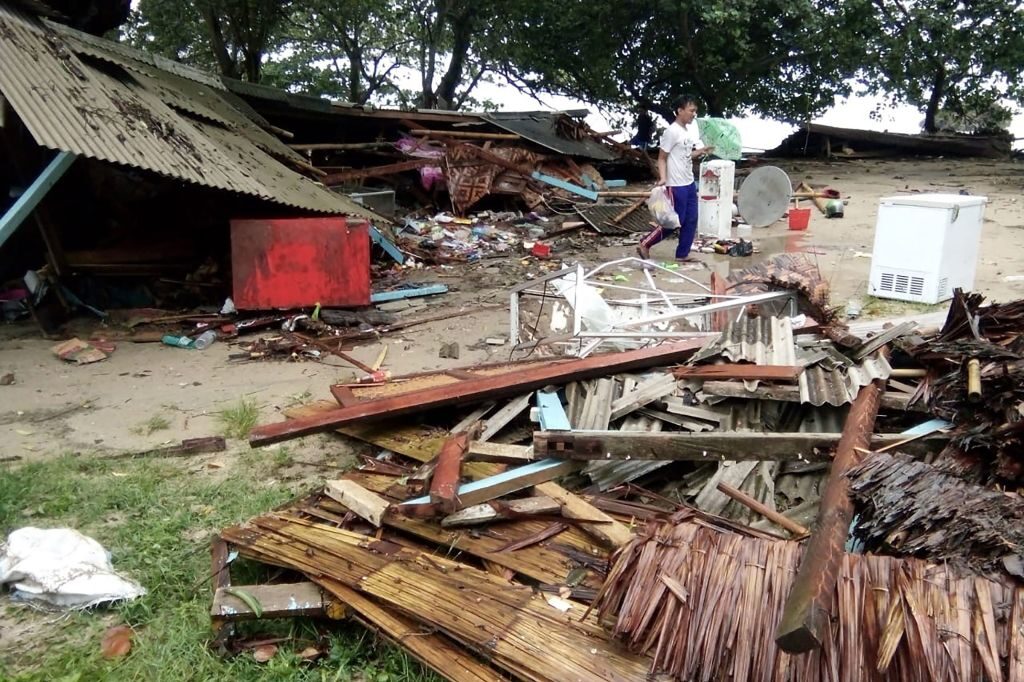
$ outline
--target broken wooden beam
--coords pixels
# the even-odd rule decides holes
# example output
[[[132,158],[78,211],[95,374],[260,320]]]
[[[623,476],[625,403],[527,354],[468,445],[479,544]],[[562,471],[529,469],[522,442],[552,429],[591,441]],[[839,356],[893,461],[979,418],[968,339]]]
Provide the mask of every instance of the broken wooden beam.
[[[121,453],[104,457],[103,459],[117,460],[122,459],[133,459],[147,457],[181,457],[225,451],[227,447],[225,438],[221,436],[209,436],[182,440],[180,444],[163,447],[139,452]]]
[[[343,605],[324,593],[320,586],[311,581],[294,583],[220,587],[216,589],[211,608],[211,617],[226,622],[266,618],[323,617],[339,620],[344,617],[346,610]],[[253,598],[249,602],[238,594]]]
[[[442,513],[450,514],[455,511],[458,506],[456,495],[458,490],[461,472],[462,461],[467,448],[468,436],[466,432],[451,435],[443,445],[440,452],[430,485],[429,495],[431,504],[436,505]]]
[[[381,526],[385,515],[390,505],[388,501],[376,494],[364,488],[354,481],[343,479],[326,482],[324,489],[325,494],[344,506],[356,515],[377,527]]]
[[[691,339],[677,343],[665,344],[638,350],[590,356],[580,360],[557,360],[544,365],[501,376],[483,376],[462,381],[452,385],[426,388],[391,397],[366,400],[358,404],[306,417],[256,427],[250,434],[250,445],[263,446],[306,435],[333,430],[354,422],[377,420],[420,412],[439,407],[513,396],[550,385],[684,361],[705,343],[705,339]]]
[[[635,459],[639,460],[714,461],[728,460],[743,461],[801,461],[820,462],[832,460],[832,452],[842,440],[837,433],[717,432],[688,433],[684,432],[648,432],[592,431],[557,432],[539,431],[534,433],[534,450],[538,457],[573,460]],[[933,434],[923,439],[907,443],[902,451],[910,453],[934,452],[948,442],[948,435]],[[903,434],[876,434],[868,438],[872,451],[907,439]]]
[[[617,548],[621,547],[633,539],[633,535],[629,528],[598,509],[582,498],[568,491],[554,483],[549,482],[535,486],[535,492],[540,495],[547,496],[559,502],[562,507],[562,516],[584,522],[589,522],[581,525],[581,530],[608,547]]]
[[[536,460],[532,446],[505,444],[474,440],[469,443],[465,460],[470,461],[523,464]]]
[[[487,133],[466,131],[438,130],[433,130],[419,128],[410,130],[410,134],[417,136],[421,136],[444,137],[456,139],[502,140],[506,141],[518,140],[522,138],[518,134],[512,133]]]
[[[421,158],[368,168],[351,170],[328,174],[320,180],[327,187],[343,184],[350,181],[374,177],[381,178],[416,169],[425,166],[438,164],[438,159]]]
[[[675,377],[681,379],[717,379],[781,381],[791,381],[797,379],[805,368],[798,366],[759,365],[746,363],[727,363],[725,364],[690,366],[673,368],[672,372]]]
[[[562,507],[560,503],[550,497],[542,496],[538,496],[506,501],[498,500],[493,500],[487,503],[465,508],[442,519],[441,526],[445,528],[474,526],[487,524],[495,521],[521,518],[525,516],[546,515],[560,515]]]
[[[581,467],[577,462],[565,461],[554,459],[546,459],[461,485],[456,493],[459,509],[483,503],[523,489],[537,485],[576,471]],[[400,508],[411,507],[432,504],[429,496],[407,500],[401,504]]]
[[[808,543],[784,607],[782,618],[777,628],[775,641],[781,649],[792,654],[804,653],[820,647],[830,636],[832,603],[841,562],[854,512],[853,502],[849,496],[849,480],[846,475],[861,459],[856,449],[869,447],[885,384],[884,380],[877,379],[860,389],[850,409],[820,502],[816,528]]]

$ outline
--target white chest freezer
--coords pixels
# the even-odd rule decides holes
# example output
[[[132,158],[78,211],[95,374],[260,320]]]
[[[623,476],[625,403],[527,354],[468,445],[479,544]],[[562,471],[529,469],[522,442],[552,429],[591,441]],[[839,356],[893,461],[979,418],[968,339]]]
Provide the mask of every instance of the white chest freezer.
[[[935,193],[880,198],[868,292],[877,297],[933,304],[951,298],[954,288],[972,289],[974,283],[986,197]]]

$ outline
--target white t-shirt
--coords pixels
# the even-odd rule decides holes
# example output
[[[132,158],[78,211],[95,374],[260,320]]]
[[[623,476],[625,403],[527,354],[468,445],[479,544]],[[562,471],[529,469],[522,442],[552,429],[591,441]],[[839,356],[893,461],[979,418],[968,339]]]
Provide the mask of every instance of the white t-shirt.
[[[670,187],[691,185],[694,181],[692,153],[694,149],[703,147],[699,135],[699,130],[696,122],[685,127],[674,121],[666,130],[661,138],[660,149],[667,153],[667,172],[666,185]]]

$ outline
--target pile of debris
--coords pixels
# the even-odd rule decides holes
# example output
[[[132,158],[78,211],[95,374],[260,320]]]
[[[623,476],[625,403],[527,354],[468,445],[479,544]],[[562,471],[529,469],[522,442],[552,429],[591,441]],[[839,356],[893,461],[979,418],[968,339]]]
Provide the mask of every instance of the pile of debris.
[[[1024,592],[1013,582],[1024,570],[1020,554],[1023,506],[1017,495],[983,487],[938,470],[973,427],[987,425],[1006,403],[977,408],[962,385],[946,390],[938,379],[976,354],[984,355],[983,391],[1009,396],[1003,377],[1015,367],[1014,306],[981,308],[976,297],[958,295],[943,332],[929,333],[901,323],[865,339],[839,323],[827,304],[827,286],[800,262],[782,258],[761,267],[760,296],[795,296],[787,314],[742,297],[727,302],[741,313],[719,332],[651,337],[645,345],[581,357],[546,357],[405,376],[381,384],[332,386],[335,400],[285,410],[288,421],[256,427],[249,442],[258,447],[313,433],[335,431],[382,448],[381,454],[296,501],[223,531],[213,546],[216,593],[212,612],[218,643],[229,646],[238,621],[255,616],[230,585],[228,552],[289,570],[276,583],[239,588],[277,607],[262,610],[262,617],[350,615],[398,644],[446,679],[621,680],[662,673],[674,679],[1018,679],[1024,672]],[[698,326],[717,310],[696,299],[676,312],[695,311]],[[730,286],[755,287],[756,273],[739,273]],[[962,326],[975,330],[969,343],[961,339]],[[925,414],[940,409],[953,423]],[[816,310],[822,319],[795,313]]]

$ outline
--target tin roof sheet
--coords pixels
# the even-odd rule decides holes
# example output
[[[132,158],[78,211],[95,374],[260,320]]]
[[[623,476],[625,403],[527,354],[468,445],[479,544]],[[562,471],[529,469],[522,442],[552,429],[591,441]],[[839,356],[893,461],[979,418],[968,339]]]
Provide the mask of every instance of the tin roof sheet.
[[[562,112],[495,112],[480,115],[482,118],[507,131],[518,134],[525,139],[562,154],[604,161],[611,161],[619,158],[620,154],[609,146],[588,137],[579,140],[569,139],[558,134],[556,124],[558,117],[566,114]]]
[[[95,38],[84,39],[71,29],[31,18],[11,7],[0,6],[0,89],[39,145],[95,159],[140,168],[196,184],[252,196],[288,206],[321,213],[345,213],[380,219],[373,213],[282,165],[263,150],[275,147],[268,134],[257,144],[258,132],[244,124],[245,117],[218,100],[215,87],[191,77],[194,71],[187,69],[180,74],[161,71],[153,56]],[[121,62],[135,59],[134,69],[127,69]]]
[[[762,316],[731,320],[721,335],[708,342],[693,358],[693,363],[722,356],[733,362],[749,362],[762,365],[806,366],[798,378],[801,402],[817,406],[829,405],[838,406],[852,402],[860,388],[874,380],[889,378],[892,369],[885,357],[878,352],[869,356],[861,362],[844,364],[833,359],[833,355],[817,349],[799,347],[794,340],[791,318]]]

